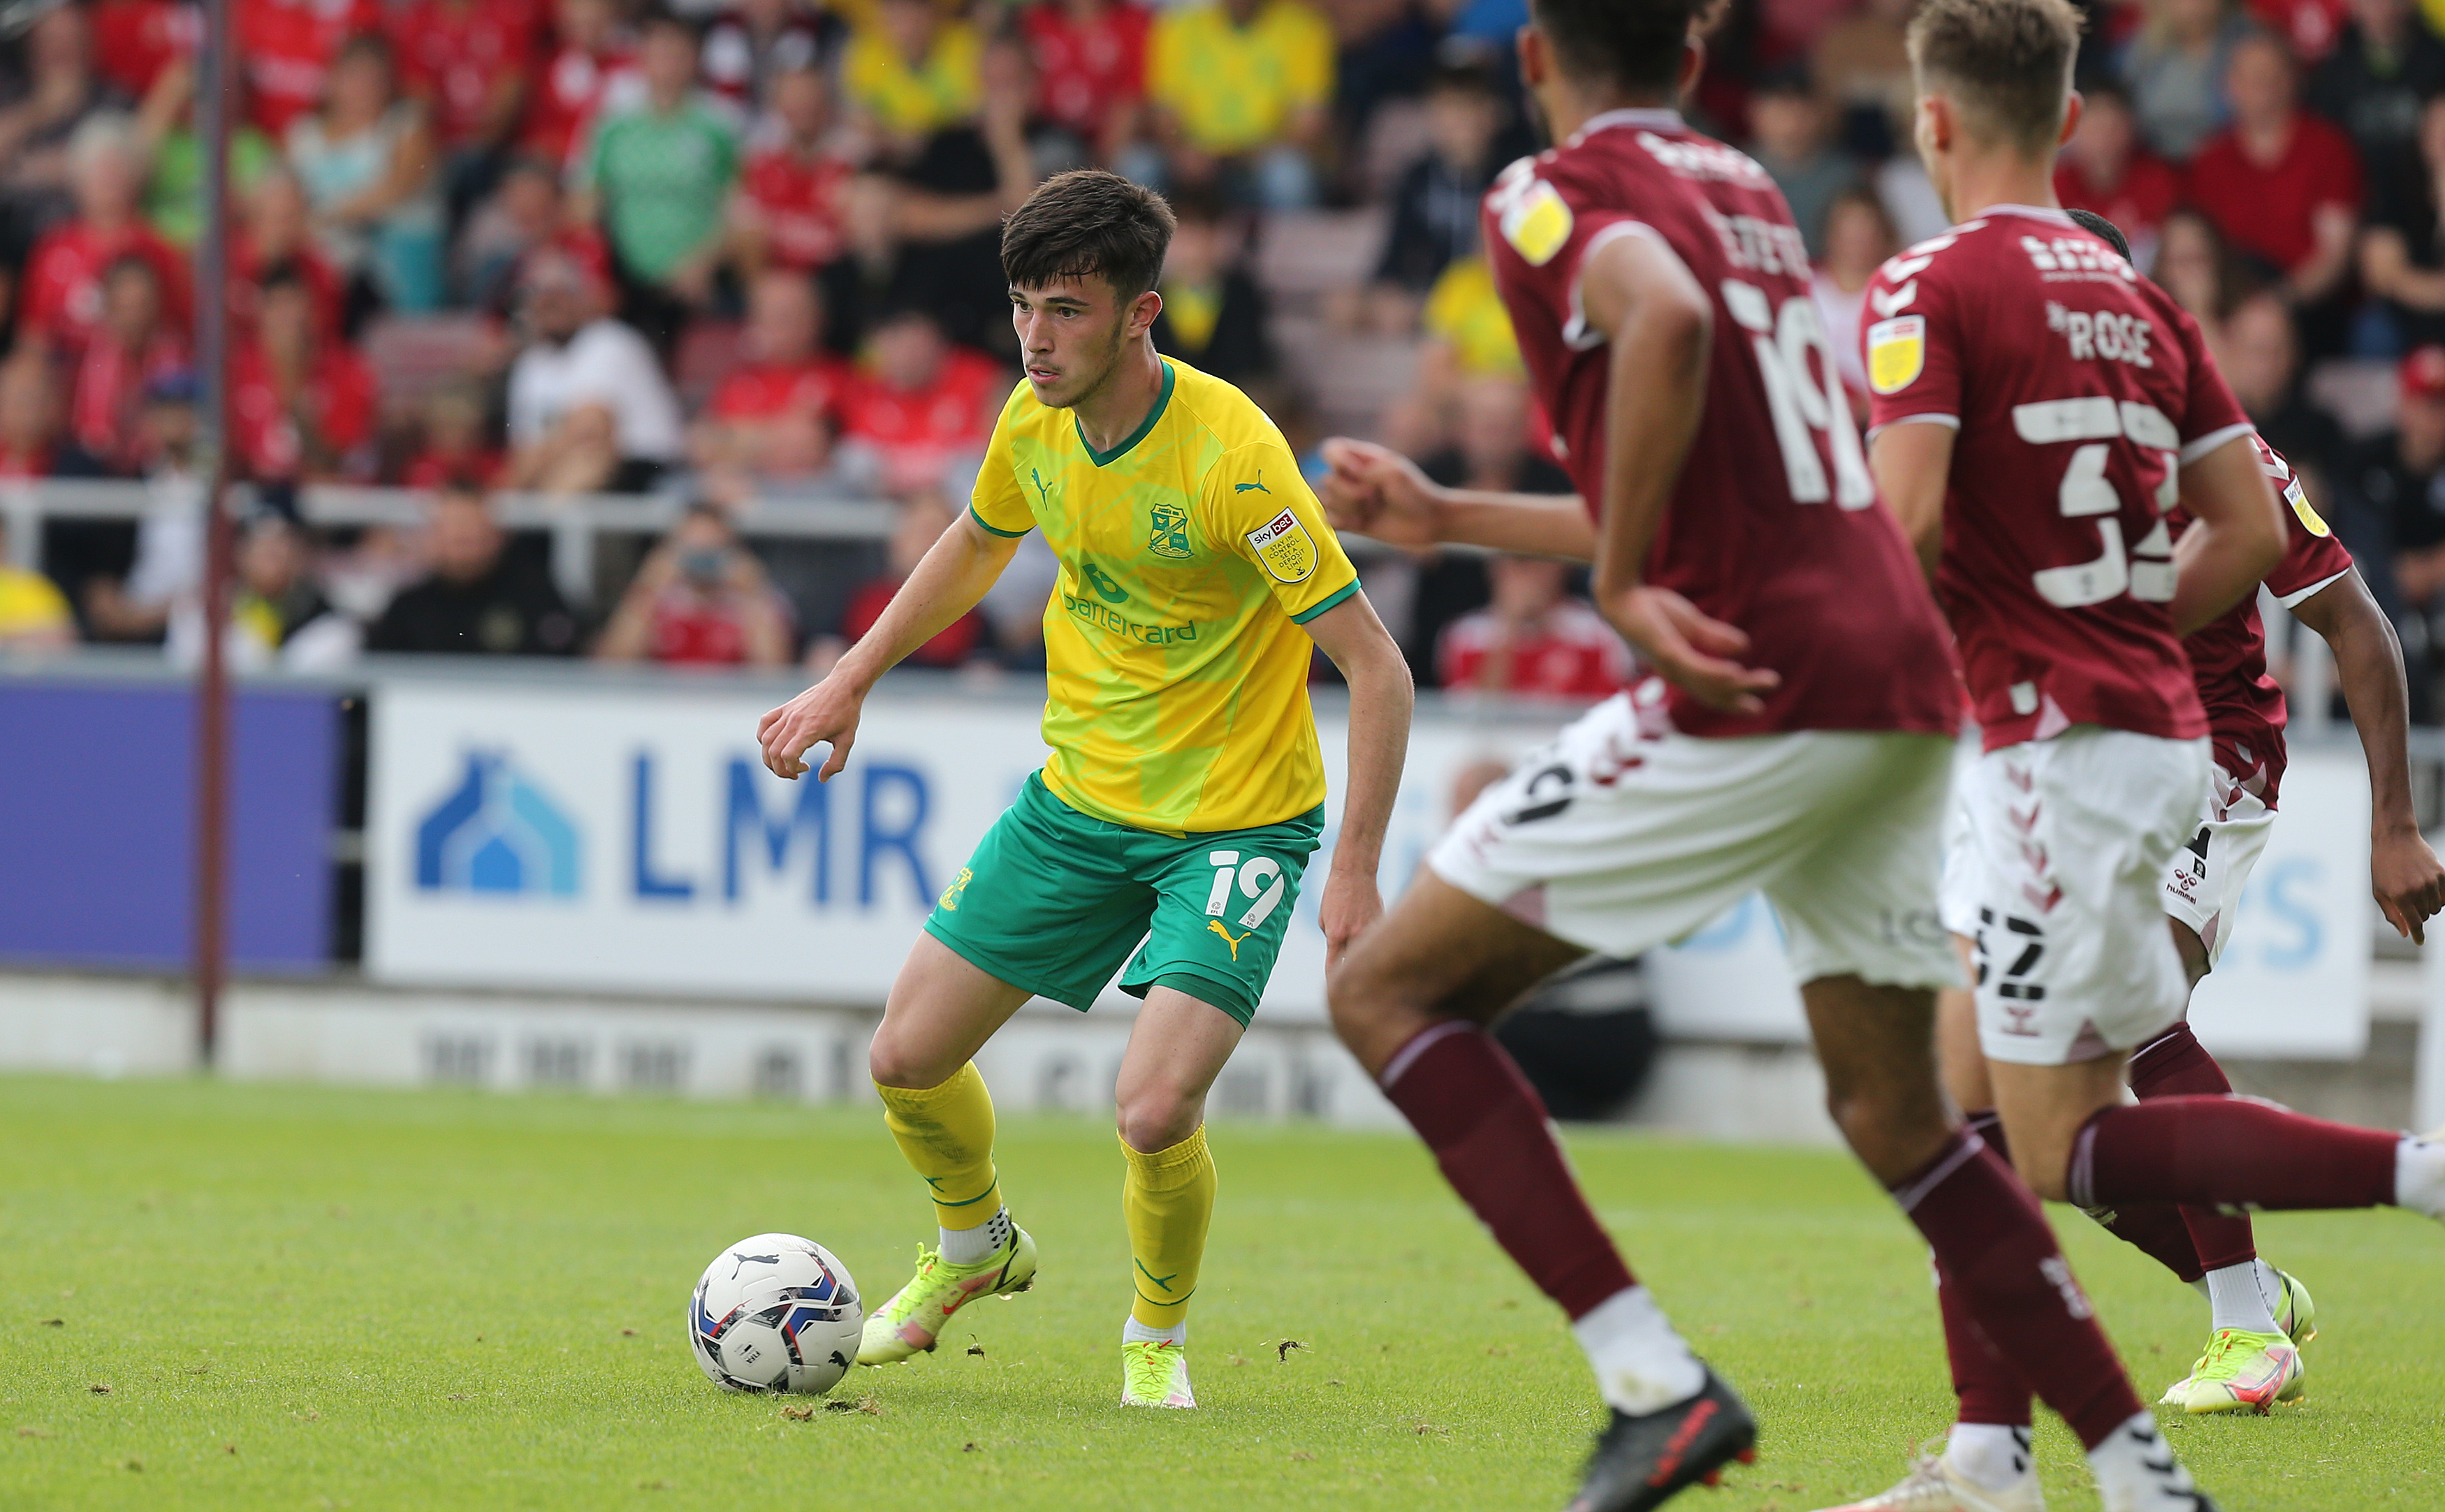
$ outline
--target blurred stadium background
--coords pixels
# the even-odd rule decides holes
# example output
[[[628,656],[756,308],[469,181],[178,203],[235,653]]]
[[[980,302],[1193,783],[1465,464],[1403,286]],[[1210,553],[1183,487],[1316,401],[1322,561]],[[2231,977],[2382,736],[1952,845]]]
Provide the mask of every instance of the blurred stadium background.
[[[924,910],[1038,755],[1039,620],[1054,570],[1040,551],[879,694],[851,772],[828,789],[779,784],[752,758],[754,720],[855,639],[964,495],[1011,371],[993,228],[1045,173],[1098,161],[1167,187],[1181,209],[1159,345],[1257,393],[1303,454],[1335,431],[1386,439],[1454,483],[1560,489],[1477,249],[1475,196],[1531,140],[1509,56],[1523,0],[686,1],[676,14],[617,0],[236,0],[226,289],[204,288],[196,8],[174,0],[91,0],[24,8],[0,57],[0,1068],[527,1088],[818,1101],[864,1096],[863,1040]],[[2445,2],[2146,0],[2091,7],[2087,118],[2059,174],[2063,196],[2120,221],[2147,267],[2202,321],[2249,411],[2302,470],[2398,625],[2412,662],[2421,814],[2445,793]],[[2320,644],[2270,610],[2301,746],[2276,837],[2198,1019],[2245,1089],[2363,1124],[2445,1123],[2445,973],[2381,930],[2365,895],[2366,791]],[[1754,901],[1678,947],[1561,983],[1510,1032],[1558,1111],[1741,1139],[1829,1139],[1768,913]],[[1764,162],[1792,199],[1841,349],[1876,263],[1943,222],[1908,146],[1907,0],[1733,0],[1716,28],[1696,114]],[[1552,565],[1354,546],[1368,588],[1428,687],[1383,879],[1395,890],[1454,806],[1561,717],[1629,675],[1626,653]],[[217,301],[231,327],[229,463],[242,483],[224,656],[235,670],[227,851],[214,881],[198,860],[197,666],[207,646],[196,318]],[[1323,1026],[1314,907],[1217,1102],[1231,1115],[1391,1121]],[[1127,1020],[1040,1006],[989,1051],[985,1070],[1008,1106],[1102,1108]],[[223,902],[228,982],[198,1014],[199,895]],[[1320,659],[1317,706],[1332,745],[1340,717]]]

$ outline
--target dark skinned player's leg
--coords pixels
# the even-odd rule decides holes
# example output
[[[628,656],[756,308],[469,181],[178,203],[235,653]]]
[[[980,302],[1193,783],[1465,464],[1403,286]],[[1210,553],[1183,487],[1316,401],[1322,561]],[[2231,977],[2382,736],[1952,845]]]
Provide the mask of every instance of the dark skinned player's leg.
[[[1575,1508],[1650,1507],[1733,1459],[1753,1459],[1754,1426],[1745,1407],[1699,1362],[1630,1272],[1585,1202],[1535,1092],[1485,1029],[1529,987],[1586,952],[1531,926],[1424,870],[1399,903],[1353,946],[1328,984],[1335,1030],[1434,1152],[1446,1179],[1514,1260],[1568,1316],[1614,1412]]]

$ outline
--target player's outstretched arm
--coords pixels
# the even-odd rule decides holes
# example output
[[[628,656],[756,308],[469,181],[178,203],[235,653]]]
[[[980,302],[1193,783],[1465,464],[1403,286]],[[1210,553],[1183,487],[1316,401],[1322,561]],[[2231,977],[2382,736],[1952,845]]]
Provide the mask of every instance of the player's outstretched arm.
[[[1009,564],[1018,541],[987,530],[964,511],[926,553],[868,632],[848,650],[822,681],[762,717],[757,729],[766,766],[781,777],[794,779],[809,770],[802,756],[816,744],[829,744],[831,751],[817,778],[824,781],[843,770],[853,743],[865,697],[885,672],[973,609]]]
[[[1750,714],[1764,707],[1760,696],[1780,684],[1779,673],[1740,663],[1749,640],[1738,627],[1707,615],[1680,594],[1645,579],[1652,545],[1697,432],[1704,408],[1713,325],[1712,301],[1674,252],[1660,238],[1636,233],[1612,237],[1586,255],[1580,272],[1582,306],[1589,327],[1605,334],[1611,354],[1605,431],[1606,457],[1594,586],[1598,607],[1657,673],[1712,708]]]
[[[2407,681],[2400,648],[2392,625],[2355,569],[2350,569],[2293,607],[2292,613],[2332,647],[2340,685],[2363,749],[2372,793],[2372,886],[2382,913],[2400,934],[2424,944],[2424,922],[2445,906],[2445,868],[2417,828],[2409,782],[2407,746]]]
[[[1390,545],[1414,548],[1450,544],[1586,562],[1594,560],[1596,531],[1577,495],[1555,495],[1450,489],[1432,482],[1409,457],[1376,443],[1339,437],[1327,439],[1321,450],[1330,470],[1317,495],[1334,528],[1364,534]]]
[[[2237,434],[2203,456],[2182,462],[2179,471],[2180,502],[2195,520],[2176,544],[2177,582],[2169,611],[2174,635],[2187,636],[2225,613],[2281,562],[2287,539],[2281,510],[2249,434]]]
[[[1362,590],[1307,623],[1303,627],[1341,672],[1350,686],[1348,773],[1341,822],[1331,868],[1319,905],[1319,923],[1326,936],[1328,971],[1335,964],[1346,946],[1384,911],[1376,880],[1383,840],[1400,782],[1415,697],[1407,662]]]

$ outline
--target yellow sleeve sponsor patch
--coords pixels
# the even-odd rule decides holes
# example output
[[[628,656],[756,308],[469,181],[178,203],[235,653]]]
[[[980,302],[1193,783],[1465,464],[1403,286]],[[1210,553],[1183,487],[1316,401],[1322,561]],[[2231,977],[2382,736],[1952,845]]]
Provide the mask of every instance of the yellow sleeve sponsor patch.
[[[1909,386],[1924,370],[1926,347],[1924,315],[1908,315],[1877,322],[1870,327],[1867,335],[1868,375],[1876,393],[1890,395]]]
[[[1273,577],[1283,584],[1302,583],[1314,573],[1319,554],[1315,543],[1294,513],[1286,508],[1245,538],[1254,555]]]
[[[2305,530],[2315,536],[2323,538],[2331,535],[2331,529],[2310,503],[2297,475],[2286,482],[2283,491],[2284,496]]]
[[[1531,179],[1526,190],[1511,196],[1500,217],[1500,228],[1507,240],[1530,265],[1541,267],[1552,260],[1569,241],[1575,223],[1571,209],[1552,185],[1540,179]]]

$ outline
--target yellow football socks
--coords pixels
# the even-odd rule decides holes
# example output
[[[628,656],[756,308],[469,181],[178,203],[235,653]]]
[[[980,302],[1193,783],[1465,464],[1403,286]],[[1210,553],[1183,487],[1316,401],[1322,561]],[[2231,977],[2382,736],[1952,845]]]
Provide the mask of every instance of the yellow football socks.
[[[1002,1208],[992,1153],[996,1122],[990,1093],[972,1061],[940,1086],[923,1091],[878,1086],[888,1128],[910,1165],[930,1185],[941,1229],[959,1232],[987,1224]]]
[[[1186,1139],[1164,1150],[1147,1154],[1122,1144],[1128,1163],[1124,1185],[1124,1212],[1130,1243],[1136,1297],[1130,1315],[1140,1325],[1158,1330],[1173,1329],[1185,1321],[1186,1305],[1195,1289],[1217,1188],[1217,1178],[1202,1126]]]

